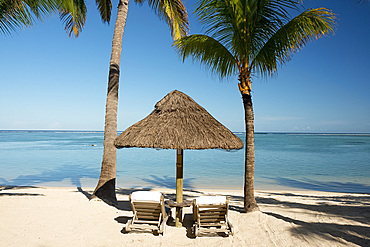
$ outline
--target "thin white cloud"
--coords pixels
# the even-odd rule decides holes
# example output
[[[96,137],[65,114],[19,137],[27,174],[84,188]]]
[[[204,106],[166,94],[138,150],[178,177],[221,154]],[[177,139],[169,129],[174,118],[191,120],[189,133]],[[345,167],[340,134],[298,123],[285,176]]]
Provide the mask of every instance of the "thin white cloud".
[[[258,118],[263,121],[288,121],[299,120],[303,119],[302,117],[298,117],[282,116],[266,116]]]
[[[354,124],[350,121],[340,120],[326,120],[319,122],[323,125],[347,125]]]
[[[294,126],[296,127],[293,127],[290,131],[300,132],[300,131],[304,132],[308,132],[317,131],[309,126],[303,127]]]

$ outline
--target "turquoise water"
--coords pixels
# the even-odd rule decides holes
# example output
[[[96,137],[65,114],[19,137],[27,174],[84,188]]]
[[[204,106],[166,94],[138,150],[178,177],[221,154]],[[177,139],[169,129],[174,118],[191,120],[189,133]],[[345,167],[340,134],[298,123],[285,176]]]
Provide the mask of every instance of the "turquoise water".
[[[370,135],[298,134],[260,134],[256,133],[255,139],[256,165],[255,170],[255,185],[257,189],[273,189],[286,188],[341,192],[370,193]],[[72,186],[95,187],[99,176],[103,147],[103,132],[7,131],[0,131],[0,184],[22,186]],[[189,189],[202,188],[243,188],[244,164],[244,150],[227,152],[222,150],[184,150],[184,187]],[[163,150],[131,148],[117,150],[117,187],[162,187],[175,188],[175,168],[176,150]],[[238,134],[243,141],[243,135]]]

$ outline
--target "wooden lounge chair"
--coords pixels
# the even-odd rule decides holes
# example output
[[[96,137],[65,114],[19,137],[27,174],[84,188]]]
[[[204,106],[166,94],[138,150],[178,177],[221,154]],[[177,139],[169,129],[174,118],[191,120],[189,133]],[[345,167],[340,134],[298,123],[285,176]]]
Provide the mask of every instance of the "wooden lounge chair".
[[[133,219],[128,221],[125,228],[127,232],[134,230],[151,230],[155,233],[161,234],[163,235],[168,217],[165,208],[163,195],[159,192],[147,191],[138,191],[132,193],[129,197],[133,213],[134,213]]]
[[[228,219],[228,201],[226,196],[201,196],[193,200],[193,212],[194,220],[193,231],[196,237],[203,233],[215,233],[222,232],[228,235],[233,235],[233,228],[231,224]]]

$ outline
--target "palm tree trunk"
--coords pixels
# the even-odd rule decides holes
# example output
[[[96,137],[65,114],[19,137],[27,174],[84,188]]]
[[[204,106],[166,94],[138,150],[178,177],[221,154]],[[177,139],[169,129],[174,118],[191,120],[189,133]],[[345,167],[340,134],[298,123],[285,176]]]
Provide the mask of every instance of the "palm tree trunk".
[[[254,196],[254,177],[255,159],[254,136],[254,118],[252,100],[251,95],[246,93],[242,93],[242,96],[245,113],[246,134],[245,145],[245,170],[244,193],[244,206],[245,212],[250,212],[255,211],[259,209]]]
[[[103,160],[102,162],[100,178],[91,198],[95,198],[97,197],[109,204],[116,204],[117,202],[115,190],[117,164],[116,149],[114,145],[114,141],[117,136],[117,117],[118,99],[119,77],[120,72],[119,70],[122,46],[123,35],[127,17],[129,0],[120,0],[118,6],[117,18],[116,20],[112,44],[112,49],[108,82],[105,123]]]

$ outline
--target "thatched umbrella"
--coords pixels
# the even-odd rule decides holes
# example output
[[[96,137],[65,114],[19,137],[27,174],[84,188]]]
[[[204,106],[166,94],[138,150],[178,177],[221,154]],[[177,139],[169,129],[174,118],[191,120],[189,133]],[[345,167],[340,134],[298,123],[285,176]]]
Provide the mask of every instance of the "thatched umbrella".
[[[183,149],[225,149],[227,150],[243,148],[243,143],[240,139],[208,113],[204,108],[199,105],[191,98],[182,92],[176,90],[171,92],[155,105],[155,109],[145,118],[127,129],[115,139],[115,147],[120,148],[136,147],[147,148],[177,149],[176,178],[176,203],[182,203],[183,194]],[[180,216],[182,212],[180,209],[176,216],[176,226],[181,226]]]

